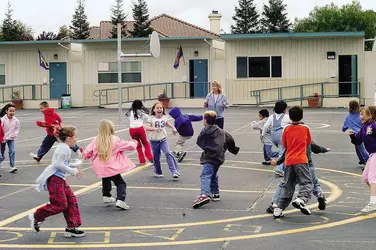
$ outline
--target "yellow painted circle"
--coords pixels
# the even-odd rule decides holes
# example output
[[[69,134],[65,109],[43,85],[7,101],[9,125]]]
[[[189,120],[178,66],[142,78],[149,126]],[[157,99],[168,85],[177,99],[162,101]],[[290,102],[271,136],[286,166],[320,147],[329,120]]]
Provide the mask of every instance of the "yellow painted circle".
[[[4,234],[12,234],[17,235],[13,238],[0,240],[0,244],[2,242],[6,242],[13,241],[19,239],[23,237],[23,234],[22,234],[18,232],[14,232],[6,231],[7,232],[2,232],[2,236]]]
[[[310,222],[298,222],[288,221],[284,219],[286,218],[279,218],[275,220],[278,222],[287,224],[304,225],[316,225],[326,223],[329,221],[329,218],[324,216],[310,215],[309,216],[309,217],[313,217],[322,219],[322,221]],[[307,217],[307,215],[292,215],[287,218]]]

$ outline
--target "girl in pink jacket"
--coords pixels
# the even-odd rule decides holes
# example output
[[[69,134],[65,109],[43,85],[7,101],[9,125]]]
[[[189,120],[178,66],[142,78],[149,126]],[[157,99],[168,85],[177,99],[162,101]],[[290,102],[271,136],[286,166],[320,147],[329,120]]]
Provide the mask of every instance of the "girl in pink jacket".
[[[128,171],[134,168],[135,164],[125,155],[124,151],[129,150],[135,150],[137,146],[137,141],[125,141],[114,135],[114,125],[112,121],[108,120],[101,120],[99,124],[99,131],[98,136],[93,139],[83,152],[83,157],[85,160],[92,159],[92,167],[98,177],[102,179],[102,188],[103,200],[105,204],[115,202],[116,200],[116,207],[126,211],[130,207],[125,203],[126,193],[126,184],[121,175],[121,173]],[[117,188],[117,197],[115,200],[111,195],[111,189],[112,187],[111,180]]]

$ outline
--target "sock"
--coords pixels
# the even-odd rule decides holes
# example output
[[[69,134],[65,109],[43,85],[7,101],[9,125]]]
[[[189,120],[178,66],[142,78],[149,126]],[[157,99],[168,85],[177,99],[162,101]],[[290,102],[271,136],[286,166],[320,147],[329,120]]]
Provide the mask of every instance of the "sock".
[[[376,204],[376,196],[370,196],[370,203],[372,203]]]

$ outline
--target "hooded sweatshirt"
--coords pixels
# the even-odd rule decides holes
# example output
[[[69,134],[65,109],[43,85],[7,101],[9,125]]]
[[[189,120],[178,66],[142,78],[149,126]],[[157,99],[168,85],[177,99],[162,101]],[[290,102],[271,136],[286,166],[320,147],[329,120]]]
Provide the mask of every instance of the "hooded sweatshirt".
[[[201,132],[197,139],[197,144],[203,151],[203,152],[200,158],[200,164],[210,163],[216,165],[222,165],[225,160],[225,154],[226,150],[236,155],[239,151],[239,147],[236,146],[234,140],[231,135],[225,132],[216,125],[207,125]]]
[[[376,153],[376,123],[374,122],[366,122],[362,127],[358,133],[350,135],[351,141],[354,145],[359,145],[363,143],[368,153],[371,154]]]
[[[169,115],[175,119],[174,125],[178,132],[180,136],[188,137],[193,136],[194,132],[192,125],[192,121],[201,121],[204,117],[200,115],[194,115],[182,114],[180,108],[176,107],[174,107],[174,108],[170,110]]]
[[[59,129],[61,126],[62,121],[59,115],[55,112],[53,108],[47,108],[43,113],[45,122],[39,121],[36,122],[38,126],[42,127],[46,127],[47,134],[51,136],[56,136],[58,133]]]

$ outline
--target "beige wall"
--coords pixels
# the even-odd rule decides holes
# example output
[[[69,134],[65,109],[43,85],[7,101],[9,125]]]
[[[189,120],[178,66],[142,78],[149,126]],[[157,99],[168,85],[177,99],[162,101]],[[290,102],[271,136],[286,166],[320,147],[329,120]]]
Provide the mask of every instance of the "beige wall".
[[[250,91],[255,90],[320,82],[338,82],[338,55],[358,55],[358,80],[364,85],[364,43],[362,38],[314,39],[266,39],[226,41],[226,93],[231,104],[250,104],[255,103],[256,99],[250,96]],[[236,79],[236,56],[282,56],[282,78],[258,78]],[[327,60],[327,51],[336,51],[336,60]],[[294,96],[300,89],[286,91],[283,97]],[[327,87],[327,91],[332,91],[333,95],[339,90],[332,85]],[[319,92],[316,86],[311,88],[305,88],[304,92]],[[276,98],[276,91],[265,98],[270,99]],[[364,95],[363,89],[360,95]]]
[[[365,54],[365,82],[364,86],[365,90],[364,100],[366,105],[374,105],[375,98],[376,82],[376,51],[366,51]]]

